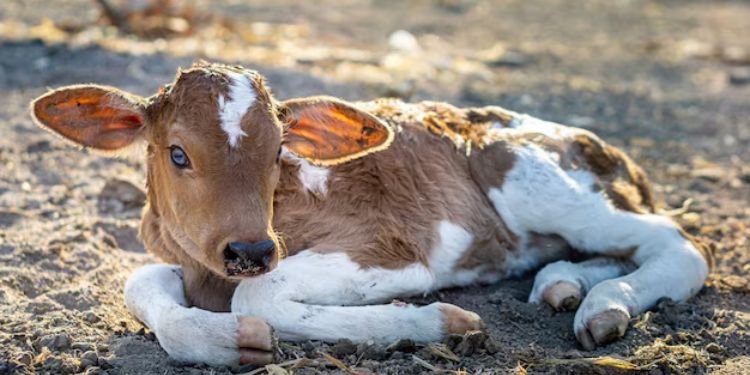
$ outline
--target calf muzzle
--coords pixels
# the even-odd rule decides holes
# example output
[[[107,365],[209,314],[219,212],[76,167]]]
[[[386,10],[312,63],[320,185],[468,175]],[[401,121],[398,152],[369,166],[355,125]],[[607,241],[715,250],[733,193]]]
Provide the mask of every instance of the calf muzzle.
[[[253,243],[247,242],[231,242],[224,248],[224,257],[225,269],[228,276],[254,276],[268,271],[269,266],[273,260],[275,248],[275,243],[270,240],[265,240]]]

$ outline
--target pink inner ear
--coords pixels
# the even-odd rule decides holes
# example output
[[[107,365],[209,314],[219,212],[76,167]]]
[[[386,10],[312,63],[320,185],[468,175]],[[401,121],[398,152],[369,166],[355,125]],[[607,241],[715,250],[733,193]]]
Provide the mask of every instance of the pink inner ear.
[[[115,131],[119,130],[128,129],[140,128],[143,124],[143,120],[141,116],[133,114],[127,115],[118,117],[112,120],[113,121],[105,125],[107,131]]]
[[[34,103],[33,111],[38,122],[79,145],[108,151],[120,149],[129,145],[136,139],[144,123],[144,119],[137,104],[128,99],[115,89],[110,89],[93,86],[85,86],[59,90],[43,96]]]
[[[317,164],[332,165],[355,159],[373,152],[381,151],[388,148],[394,137],[393,130],[388,126],[375,117],[339,100],[338,99],[322,98],[303,99],[287,102],[287,106],[294,116],[295,122],[286,130],[285,143],[288,149],[297,155]]]

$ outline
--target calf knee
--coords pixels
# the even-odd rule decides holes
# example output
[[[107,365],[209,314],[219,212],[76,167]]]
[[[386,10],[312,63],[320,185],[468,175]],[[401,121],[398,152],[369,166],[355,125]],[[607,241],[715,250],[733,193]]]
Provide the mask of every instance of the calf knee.
[[[285,290],[281,287],[282,279],[278,279],[272,274],[268,274],[246,279],[241,282],[235,290],[231,303],[231,311],[242,315],[258,317],[267,321],[272,325],[285,311],[284,307],[290,303],[293,297],[289,291]]]

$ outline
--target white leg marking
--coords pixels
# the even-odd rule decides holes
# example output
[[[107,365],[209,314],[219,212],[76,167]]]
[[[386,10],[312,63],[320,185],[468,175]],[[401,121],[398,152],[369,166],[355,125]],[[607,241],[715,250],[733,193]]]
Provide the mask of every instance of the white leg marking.
[[[205,363],[215,365],[235,365],[239,363],[240,356],[237,346],[238,316],[230,313],[215,313],[195,308],[187,308],[179,266],[154,264],[145,266],[137,270],[129,277],[124,290],[126,306],[134,315],[154,332],[162,348],[175,360],[193,363]]]
[[[605,253],[633,248],[637,249],[630,260],[639,266],[638,270],[624,277],[605,281],[593,287],[577,312],[575,322],[575,330],[580,333],[592,318],[608,310],[618,310],[630,316],[637,314],[654,305],[658,299],[665,297],[682,302],[700,289],[708,273],[708,266],[705,260],[689,241],[682,236],[675,224],[666,218],[654,215],[642,215],[617,210],[601,195],[591,189],[590,183],[594,178],[581,171],[567,172],[561,169],[547,153],[534,145],[516,149],[518,158],[514,167],[507,176],[502,189],[491,189],[489,195],[495,205],[501,204],[508,205],[504,209],[512,213],[517,225],[529,231],[559,234],[575,248],[594,253]]]
[[[238,143],[240,138],[247,135],[241,128],[241,120],[255,101],[256,97],[256,93],[251,83],[249,78],[242,74],[234,72],[227,72],[226,74],[230,80],[229,91],[229,100],[222,95],[218,96],[220,126],[227,134],[230,146],[235,147]]]
[[[328,179],[330,172],[328,168],[316,166],[310,163],[306,160],[298,157],[283,147],[282,150],[282,157],[299,166],[299,173],[298,177],[302,183],[304,188],[309,192],[319,194],[325,196],[328,186]]]
[[[232,302],[232,311],[239,314],[256,316],[267,320],[277,331],[281,339],[298,341],[312,339],[332,342],[344,338],[359,342],[371,340],[381,343],[387,343],[403,338],[409,338],[419,341],[432,341],[441,339],[444,333],[442,314],[437,303],[422,307],[395,304],[359,306],[350,306],[390,301],[394,297],[426,293],[434,288],[434,276],[423,265],[417,264],[398,270],[375,268],[362,269],[344,253],[322,254],[307,250],[280,262],[278,269],[263,275],[244,280],[236,290]]]
[[[614,258],[607,258],[599,257],[586,260],[578,263],[574,263],[567,261],[559,261],[548,264],[537,273],[529,300],[530,303],[541,303],[544,291],[549,287],[559,282],[563,281],[568,282],[579,287],[581,292],[584,294],[600,282],[618,277],[623,275],[633,270],[624,262]]]

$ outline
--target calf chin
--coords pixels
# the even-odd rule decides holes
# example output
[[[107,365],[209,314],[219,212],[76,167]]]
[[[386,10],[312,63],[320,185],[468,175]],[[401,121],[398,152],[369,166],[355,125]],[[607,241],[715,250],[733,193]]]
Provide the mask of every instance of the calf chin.
[[[199,265],[187,265],[183,264],[183,277],[185,293],[188,303],[192,306],[211,311],[220,312],[230,312],[230,301],[235,289],[240,281],[219,277],[206,268]]]

